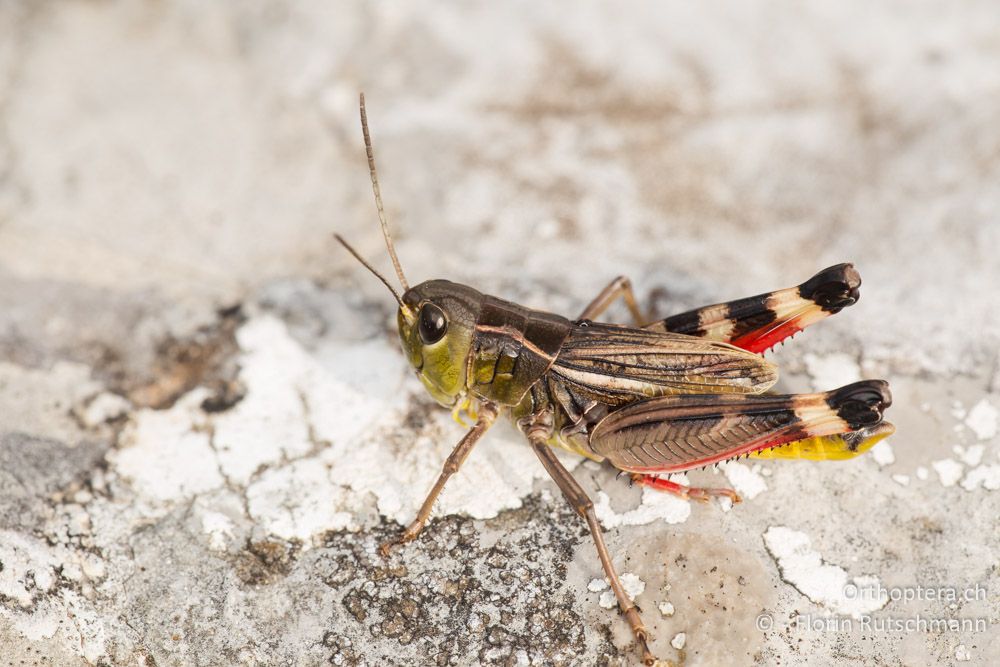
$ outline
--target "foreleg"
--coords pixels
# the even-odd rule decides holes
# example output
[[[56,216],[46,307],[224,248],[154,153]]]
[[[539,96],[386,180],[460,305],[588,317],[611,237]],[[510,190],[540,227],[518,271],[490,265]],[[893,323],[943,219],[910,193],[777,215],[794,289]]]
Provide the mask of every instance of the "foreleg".
[[[385,542],[379,548],[380,555],[387,557],[392,547],[406,543],[416,538],[429,520],[435,502],[450,477],[457,472],[475,445],[496,419],[498,411],[494,405],[487,403],[482,403],[479,409],[477,422],[466,434],[457,445],[448,457],[437,480],[424,501],[416,517],[400,535]]]

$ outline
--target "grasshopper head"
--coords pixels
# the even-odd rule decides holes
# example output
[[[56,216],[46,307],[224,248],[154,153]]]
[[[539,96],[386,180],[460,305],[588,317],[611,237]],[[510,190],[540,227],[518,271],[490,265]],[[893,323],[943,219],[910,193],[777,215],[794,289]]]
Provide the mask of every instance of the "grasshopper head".
[[[401,342],[404,352],[425,387],[435,400],[446,406],[454,406],[466,390],[467,362],[481,305],[482,295],[472,288],[445,280],[429,280],[409,289],[403,294],[397,318]]]

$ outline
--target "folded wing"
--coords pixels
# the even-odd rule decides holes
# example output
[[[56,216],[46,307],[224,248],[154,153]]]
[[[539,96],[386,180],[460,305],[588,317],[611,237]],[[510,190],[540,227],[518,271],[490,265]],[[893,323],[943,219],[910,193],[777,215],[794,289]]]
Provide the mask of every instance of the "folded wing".
[[[633,403],[637,399],[676,394],[751,394],[766,391],[777,379],[777,368],[760,356],[727,344],[668,332],[659,332],[588,322],[576,327],[566,339],[550,371],[553,380],[563,384],[576,395],[612,407]]]

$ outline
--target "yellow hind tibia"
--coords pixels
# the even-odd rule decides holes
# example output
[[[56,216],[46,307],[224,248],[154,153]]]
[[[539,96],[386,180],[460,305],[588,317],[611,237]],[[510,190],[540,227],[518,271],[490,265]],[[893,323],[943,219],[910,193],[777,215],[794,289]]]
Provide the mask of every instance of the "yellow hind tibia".
[[[895,432],[895,427],[886,421],[875,426],[843,434],[824,436],[817,436],[796,441],[780,446],[751,453],[748,458],[763,459],[802,459],[819,461],[828,460],[844,460],[853,458],[867,452],[877,443]]]

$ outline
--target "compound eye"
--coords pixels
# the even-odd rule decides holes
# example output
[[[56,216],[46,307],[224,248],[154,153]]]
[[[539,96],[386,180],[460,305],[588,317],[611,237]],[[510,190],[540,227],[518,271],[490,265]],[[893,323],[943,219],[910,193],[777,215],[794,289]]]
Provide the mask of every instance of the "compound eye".
[[[421,307],[419,318],[419,333],[421,338],[425,344],[432,344],[438,342],[444,335],[447,329],[447,320],[443,311],[437,306],[432,303],[426,303]]]

